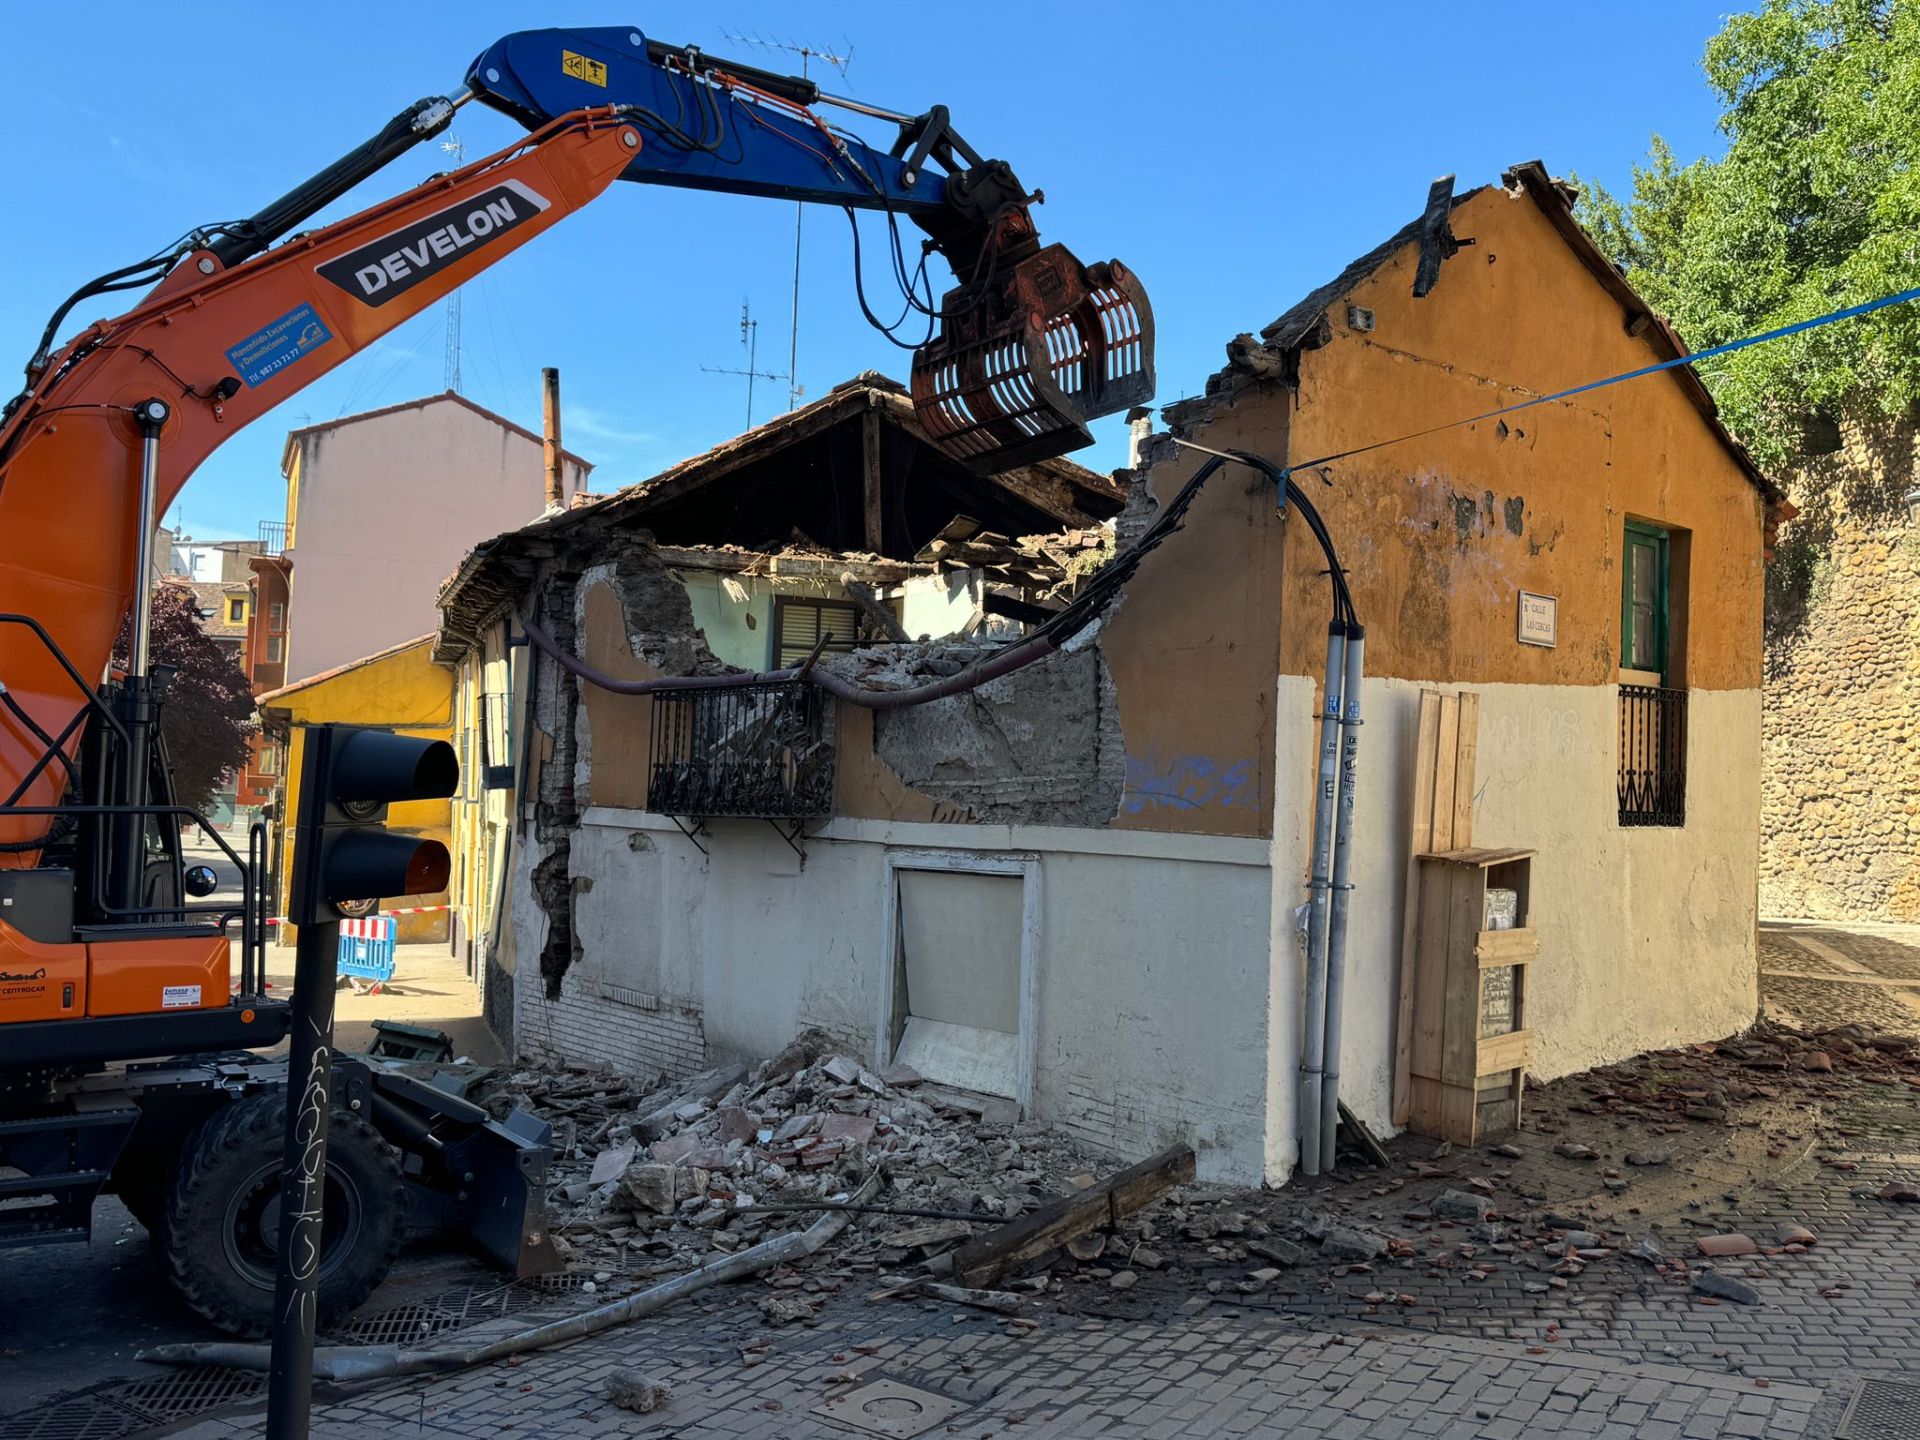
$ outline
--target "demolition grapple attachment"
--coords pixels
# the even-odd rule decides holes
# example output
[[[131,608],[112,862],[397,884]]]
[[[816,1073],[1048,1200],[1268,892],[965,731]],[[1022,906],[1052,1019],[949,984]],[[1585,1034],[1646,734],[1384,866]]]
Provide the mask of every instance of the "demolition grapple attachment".
[[[910,390],[921,424],[940,448],[980,473],[992,473],[1050,458],[1093,442],[1086,422],[1148,401],[1155,391],[1151,306],[1138,279],[1118,260],[1083,266],[1064,245],[1054,244],[1033,252],[979,286],[962,285],[942,298],[942,333],[915,351]]]

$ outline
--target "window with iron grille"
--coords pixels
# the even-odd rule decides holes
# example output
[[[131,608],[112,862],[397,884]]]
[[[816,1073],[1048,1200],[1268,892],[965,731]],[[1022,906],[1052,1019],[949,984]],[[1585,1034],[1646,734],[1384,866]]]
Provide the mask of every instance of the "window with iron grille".
[[[1682,672],[1670,638],[1670,612],[1674,543],[1670,531],[1638,520],[1625,523],[1622,577],[1621,668],[1625,682],[1619,688],[1619,755],[1617,784],[1620,825],[1679,827],[1685,824],[1687,691],[1665,683]]]
[[[651,715],[651,765],[647,807],[655,813],[675,816],[798,819],[831,814],[834,783],[834,751],[826,737],[823,692],[802,681],[708,689],[677,689],[654,692]]]
[[[1685,826],[1687,725],[1687,691],[1659,686],[1621,685],[1619,689],[1620,751],[1618,781],[1619,823],[1624,826]]]
[[[784,669],[799,665],[811,654],[823,633],[831,636],[823,653],[849,653],[859,640],[860,619],[857,607],[849,602],[776,596],[774,606],[774,669]]]

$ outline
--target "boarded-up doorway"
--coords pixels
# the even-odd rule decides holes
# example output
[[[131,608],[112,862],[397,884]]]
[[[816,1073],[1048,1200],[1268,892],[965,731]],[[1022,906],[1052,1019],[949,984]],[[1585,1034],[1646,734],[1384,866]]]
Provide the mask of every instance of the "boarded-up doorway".
[[[881,1034],[882,1059],[906,1063],[931,1081],[1029,1102],[1031,1096],[1032,980],[1038,917],[1038,867],[1030,858],[938,853],[889,856],[888,953],[890,964]]]

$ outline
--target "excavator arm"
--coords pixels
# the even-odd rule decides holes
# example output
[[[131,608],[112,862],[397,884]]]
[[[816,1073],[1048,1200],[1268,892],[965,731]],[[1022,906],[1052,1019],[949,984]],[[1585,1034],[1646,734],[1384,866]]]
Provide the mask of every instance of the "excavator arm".
[[[1027,194],[1004,162],[984,160],[954,132],[942,107],[912,117],[824,95],[809,82],[723,61],[622,28],[512,34],[481,54],[458,94],[419,101],[342,159],[243,222],[192,235],[176,250],[101,278],[60,308],[28,365],[28,387],[0,413],[0,846],[0,869],[34,864],[47,817],[19,812],[57,803],[82,715],[131,604],[137,645],[122,725],[136,743],[146,728],[143,606],[153,529],[191,473],[229,436],[624,179],[879,210],[912,221],[959,280],[939,304],[922,304],[939,331],[916,351],[911,390],[933,440],[978,469],[1029,463],[1088,442],[1086,421],[1151,397],[1152,320],[1143,291],[1119,261],[1082,267],[1062,246],[1040,247]],[[511,147],[318,230],[298,227],[397,156],[444,130],[458,108],[476,98],[532,130]],[[87,325],[57,349],[52,339],[74,305],[160,277],[127,313]],[[819,118],[818,104],[834,104],[899,127],[889,149],[879,151]],[[137,803],[137,780],[92,797]],[[145,774],[139,744],[120,770]]]

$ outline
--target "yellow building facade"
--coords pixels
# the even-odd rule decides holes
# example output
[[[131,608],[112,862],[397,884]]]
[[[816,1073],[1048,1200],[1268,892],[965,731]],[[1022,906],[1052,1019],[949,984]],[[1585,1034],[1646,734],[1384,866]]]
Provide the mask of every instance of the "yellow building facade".
[[[455,744],[454,674],[431,659],[432,637],[421,637],[258,697],[258,706],[268,728],[286,737],[288,759],[280,790],[276,912],[285,915],[287,879],[294,863],[292,820],[297,807],[303,771],[304,727],[332,723],[371,727]],[[453,850],[453,801],[441,799],[400,803],[391,807],[386,827],[395,832],[439,841]],[[398,941],[446,943],[453,932],[450,911],[442,910],[399,916]],[[446,906],[453,902],[449,891],[428,897],[382,897],[381,906]]]

